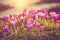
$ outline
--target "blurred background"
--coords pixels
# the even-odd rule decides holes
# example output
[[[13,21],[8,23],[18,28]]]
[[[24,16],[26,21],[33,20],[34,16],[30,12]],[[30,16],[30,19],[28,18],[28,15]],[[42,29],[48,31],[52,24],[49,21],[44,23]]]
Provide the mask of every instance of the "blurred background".
[[[58,0],[0,0],[0,17],[7,16],[11,14],[18,14],[24,9],[29,9],[27,10],[32,9],[45,9],[43,8],[51,9],[55,9],[60,10],[60,1]]]

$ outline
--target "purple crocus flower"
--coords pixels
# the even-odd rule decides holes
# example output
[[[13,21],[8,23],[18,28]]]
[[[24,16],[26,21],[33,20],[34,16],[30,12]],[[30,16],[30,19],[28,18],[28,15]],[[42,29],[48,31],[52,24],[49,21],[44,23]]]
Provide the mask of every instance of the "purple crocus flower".
[[[51,17],[56,21],[57,19],[58,21],[59,15],[58,14],[55,15]]]
[[[18,18],[20,18],[21,14],[18,14]]]
[[[9,17],[5,16],[3,18],[4,21],[8,21]]]
[[[35,27],[37,27],[39,30],[41,25],[39,22],[35,21],[33,23]]]
[[[60,18],[60,11],[58,12],[59,16],[59,20]]]
[[[14,18],[14,16],[12,15],[10,15],[10,20],[13,20]]]
[[[11,23],[11,24],[15,27],[17,23],[18,22],[14,20],[9,22]]]
[[[22,16],[25,16],[27,11],[27,9],[24,9],[22,13]]]
[[[18,17],[20,20],[20,21],[24,22],[25,20],[25,18],[26,14],[19,14]]]
[[[46,19],[46,18],[48,14],[42,13],[44,12],[40,12],[38,13],[37,14],[38,18],[42,18]]]
[[[4,21],[3,18],[0,18],[1,21]]]
[[[20,20],[24,22],[25,21],[25,17],[21,16],[20,19]]]
[[[17,17],[17,14],[13,14],[12,16]]]
[[[27,9],[25,9],[22,11],[23,12],[19,14],[18,17],[22,17],[21,16],[25,17],[26,15]]]
[[[47,14],[48,10],[49,9],[43,9],[44,14],[46,12]]]
[[[22,13],[21,16],[23,16],[23,17],[27,15],[24,13]]]
[[[35,10],[32,9],[28,11],[30,15],[34,14]]]
[[[32,14],[31,17],[34,19],[36,19],[36,14]]]
[[[25,26],[26,28],[31,29],[33,25],[32,20],[30,17],[26,22]]]
[[[41,9],[37,9],[36,12],[37,13],[41,12],[42,10]]]
[[[31,24],[33,19],[32,18],[28,18],[26,22],[27,24]]]
[[[5,27],[3,27],[4,32],[5,31],[9,31],[9,26],[5,25]]]
[[[59,16],[60,15],[55,13],[57,12],[50,12],[51,17],[56,21],[57,19],[58,21]]]
[[[30,24],[25,24],[26,28],[28,28],[30,30],[32,28],[33,24],[32,23]]]
[[[60,11],[57,13],[60,14]]]
[[[40,27],[41,24],[39,22],[35,21],[33,22],[34,26],[39,27]]]
[[[36,19],[36,13],[39,11],[31,9],[29,12],[29,15],[34,19]]]
[[[27,10],[25,8],[22,13],[18,15],[19,19],[23,22],[25,21],[25,18]]]

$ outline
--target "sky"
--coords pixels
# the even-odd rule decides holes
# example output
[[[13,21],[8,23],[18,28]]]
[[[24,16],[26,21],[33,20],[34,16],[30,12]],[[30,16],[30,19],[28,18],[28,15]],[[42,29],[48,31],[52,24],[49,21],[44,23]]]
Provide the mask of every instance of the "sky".
[[[4,4],[6,8],[8,4],[9,5],[9,7],[13,7],[13,9],[9,9],[9,10],[7,10],[0,13],[0,17],[2,17],[7,15],[9,15],[14,13],[19,14],[21,10],[23,10],[24,8],[27,8],[27,9],[40,9],[40,8],[51,8],[51,7],[54,7],[60,5],[60,3],[58,4],[58,1],[57,0],[0,0],[0,3]],[[60,1],[59,1],[60,2]],[[1,9],[2,9],[2,8]]]

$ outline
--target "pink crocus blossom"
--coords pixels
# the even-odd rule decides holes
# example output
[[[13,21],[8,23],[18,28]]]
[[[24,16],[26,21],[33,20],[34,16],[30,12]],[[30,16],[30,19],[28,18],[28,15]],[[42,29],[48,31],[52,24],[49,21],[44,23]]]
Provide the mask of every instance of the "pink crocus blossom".
[[[48,9],[43,9],[43,12],[46,13],[48,12]]]
[[[30,24],[25,24],[26,28],[30,29],[28,30],[32,29],[33,25],[32,23]]]
[[[41,9],[37,9],[36,12],[37,13],[41,12],[42,10]]]
[[[25,17],[21,16],[20,19],[23,23],[25,21]]]
[[[14,16],[12,15],[9,16],[11,21],[12,20],[14,19]]]
[[[27,9],[24,9],[22,12],[22,16],[26,16],[25,15],[27,11]]]
[[[11,24],[15,27],[17,23],[18,22],[14,20],[9,22],[11,23]]]
[[[35,10],[32,9],[27,12],[31,15],[34,14]]]
[[[26,14],[19,14],[18,17],[20,20],[20,21],[24,22],[25,20],[25,18]]]
[[[31,17],[34,19],[36,19],[36,14],[32,14]]]
[[[57,12],[50,12],[51,17],[56,21],[57,19],[58,21],[59,16],[60,15],[55,13]]]
[[[9,31],[9,26],[5,25],[3,28],[4,31]]]
[[[3,17],[4,21],[8,21],[9,17],[5,16]]]
[[[60,18],[60,11],[58,12],[59,16],[59,20]]]
[[[42,18],[46,19],[46,18],[48,14],[42,13],[44,12],[39,12],[38,14],[37,12],[38,18]]]
[[[26,28],[31,29],[33,26],[32,19],[29,18],[26,22],[25,26]]]
[[[25,20],[27,10],[25,8],[22,13],[18,15],[18,17],[23,23]]]
[[[31,24],[33,19],[32,18],[28,18],[26,22],[27,24]]]
[[[36,21],[33,22],[33,23],[35,27],[38,27],[36,28],[40,29],[41,23],[40,23]]]

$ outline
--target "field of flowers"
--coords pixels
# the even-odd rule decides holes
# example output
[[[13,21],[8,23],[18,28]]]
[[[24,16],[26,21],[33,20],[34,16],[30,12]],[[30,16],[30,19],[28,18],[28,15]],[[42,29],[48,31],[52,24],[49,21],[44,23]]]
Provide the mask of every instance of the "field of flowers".
[[[46,9],[39,9],[35,10],[31,9],[31,10],[24,9],[21,13],[17,15],[18,14],[12,14],[8,16],[3,16],[5,17],[0,18],[0,40],[60,40],[60,37],[59,39],[60,35],[60,12],[56,12],[52,11],[50,12]]]

